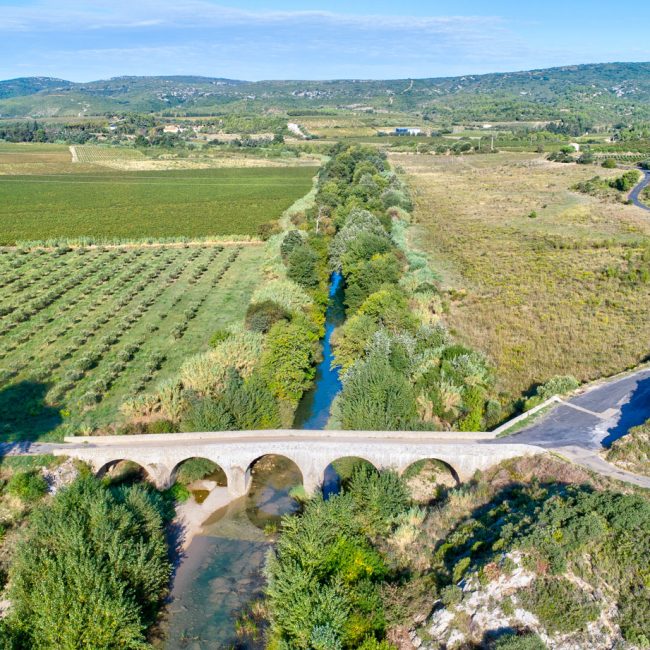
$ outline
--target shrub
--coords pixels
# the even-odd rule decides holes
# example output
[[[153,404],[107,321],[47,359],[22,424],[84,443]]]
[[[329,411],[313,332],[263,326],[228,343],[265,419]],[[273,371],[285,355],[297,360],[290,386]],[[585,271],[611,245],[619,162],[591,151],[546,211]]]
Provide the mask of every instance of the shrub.
[[[387,359],[377,356],[356,364],[345,378],[339,401],[339,408],[343,428],[355,430],[392,430],[409,429],[413,422],[417,417],[417,409],[413,390],[409,382],[403,375],[392,368]]]
[[[305,244],[300,246],[295,247],[288,256],[286,261],[287,267],[287,275],[289,279],[304,287],[312,288],[318,285],[319,281],[317,269],[318,258],[317,254],[309,245]]]
[[[332,341],[334,348],[334,359],[337,366],[340,366],[342,374],[354,365],[354,363],[362,358],[367,347],[368,343],[375,333],[379,330],[379,326],[372,317],[367,315],[356,314],[347,319],[343,325],[335,331]]]
[[[509,632],[500,637],[489,646],[490,650],[546,650],[547,646],[538,635],[532,632],[525,632],[521,634],[513,633]]]
[[[220,400],[207,397],[193,399],[182,418],[180,427],[182,432],[194,432],[227,431],[236,429],[235,423],[231,414]]]
[[[92,477],[84,477],[58,493],[49,507],[35,510],[24,537],[17,548],[11,570],[11,625],[24,639],[24,648],[122,648],[134,650],[145,647],[144,631],[154,620],[169,580],[170,570],[163,530],[164,505],[156,494],[140,486],[109,489]]]
[[[525,401],[524,410],[528,410],[536,406],[546,400],[556,395],[564,395],[574,390],[579,387],[579,382],[572,376],[568,375],[566,376],[556,376],[552,378],[545,383],[537,387],[534,395]]]
[[[287,321],[291,319],[291,315],[285,308],[271,300],[267,300],[260,303],[255,303],[251,302],[248,307],[245,318],[245,326],[250,330],[257,332],[265,333],[277,322],[283,320]]]
[[[314,346],[318,340],[318,335],[307,325],[303,319],[296,319],[289,323],[281,321],[273,325],[267,336],[264,352],[262,356],[260,371],[267,382],[270,389],[278,399],[296,405],[313,378],[314,370],[312,365],[314,356]]]
[[[231,332],[227,330],[223,329],[219,329],[214,332],[210,337],[209,344],[211,348],[217,348],[220,344],[231,336]]]
[[[36,470],[15,473],[9,480],[7,486],[8,493],[26,502],[33,502],[37,501],[47,493],[48,485],[42,474]]]
[[[589,600],[585,594],[565,578],[538,578],[532,586],[518,593],[524,607],[532,611],[551,634],[557,633],[564,634],[584,629],[589,622],[597,619],[600,613],[600,607],[595,603]]]
[[[284,237],[280,246],[280,252],[285,261],[294,249],[303,245],[304,241],[302,236],[298,230],[292,230]]]
[[[217,464],[205,458],[191,458],[181,464],[176,475],[176,479],[180,484],[188,485],[195,481],[203,479],[212,474],[219,469]]]
[[[604,168],[609,169],[614,169],[617,167],[617,163],[615,159],[611,158],[608,158],[603,161],[601,166]]]
[[[462,589],[458,585],[453,584],[445,587],[441,590],[440,596],[443,604],[447,607],[458,605],[462,601],[463,595]]]
[[[626,192],[630,190],[638,183],[641,176],[637,170],[630,170],[619,177],[610,181],[609,183],[611,187],[619,191]]]
[[[172,433],[177,432],[177,426],[171,420],[165,419],[157,419],[152,421],[147,424],[147,432],[153,434],[157,434]]]

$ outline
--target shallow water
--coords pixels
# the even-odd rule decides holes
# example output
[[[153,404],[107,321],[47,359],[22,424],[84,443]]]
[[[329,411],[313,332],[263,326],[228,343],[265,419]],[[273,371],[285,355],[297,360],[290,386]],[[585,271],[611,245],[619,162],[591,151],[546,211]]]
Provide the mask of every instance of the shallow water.
[[[253,468],[251,488],[248,495],[217,511],[204,522],[202,532],[193,539],[175,575],[164,631],[166,635],[165,650],[218,650],[234,648],[244,650],[263,650],[263,642],[237,637],[237,621],[250,603],[261,596],[264,583],[262,572],[270,543],[263,531],[265,527],[278,522],[283,514],[295,512],[299,507],[290,494],[291,488],[301,483],[302,478],[297,467],[287,459],[279,458],[273,463],[261,462]],[[332,275],[323,341],[323,358],[317,367],[314,385],[301,400],[294,421],[294,428],[309,429],[324,429],[328,421],[333,400],[341,389],[338,369],[332,369],[331,335],[345,318],[343,299],[343,277],[336,273]],[[325,492],[338,492],[339,480],[335,472],[326,477]]]
[[[263,642],[237,638],[237,621],[250,603],[261,596],[263,581],[262,571],[270,544],[263,530],[266,525],[278,522],[283,514],[296,511],[298,506],[289,495],[290,489],[301,482],[300,472],[289,460],[279,458],[275,462],[259,463],[254,469],[252,486],[248,495],[215,512],[204,524],[201,534],[195,537],[188,548],[175,576],[164,632],[166,636],[164,647],[168,650],[184,649],[193,650],[217,650],[235,648],[246,650],[262,650]]]

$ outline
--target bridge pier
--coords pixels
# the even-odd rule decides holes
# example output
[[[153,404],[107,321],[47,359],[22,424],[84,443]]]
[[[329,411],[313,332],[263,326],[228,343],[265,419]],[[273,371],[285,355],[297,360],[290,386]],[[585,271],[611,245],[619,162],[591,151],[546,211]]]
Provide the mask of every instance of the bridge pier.
[[[311,496],[317,493],[321,489],[324,477],[324,472],[319,472],[312,470],[303,471],[301,467],[301,471],[303,475],[303,486],[307,495]]]
[[[249,470],[238,466],[233,466],[229,467],[223,467],[227,480],[227,486],[228,494],[234,498],[238,498],[246,495],[250,487],[250,474]]]

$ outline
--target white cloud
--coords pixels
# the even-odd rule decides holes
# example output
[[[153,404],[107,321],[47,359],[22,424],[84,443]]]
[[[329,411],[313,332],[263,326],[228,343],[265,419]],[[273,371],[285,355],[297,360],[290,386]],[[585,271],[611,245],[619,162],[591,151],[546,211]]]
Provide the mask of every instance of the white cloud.
[[[192,0],[180,3],[173,0],[141,0],[134,2],[119,0],[109,3],[104,2],[72,0],[57,2],[50,0],[39,0],[29,5],[0,7],[0,31],[42,31],[46,30],[119,28],[128,29],[154,26],[187,27],[275,24],[300,24],[305,23],[347,27],[370,31],[393,30],[404,30],[451,34],[463,29],[478,31],[487,26],[498,27],[502,22],[499,17],[467,16],[442,16],[420,17],[377,15],[356,15],[317,10],[297,11],[246,11],[216,4],[203,0]]]

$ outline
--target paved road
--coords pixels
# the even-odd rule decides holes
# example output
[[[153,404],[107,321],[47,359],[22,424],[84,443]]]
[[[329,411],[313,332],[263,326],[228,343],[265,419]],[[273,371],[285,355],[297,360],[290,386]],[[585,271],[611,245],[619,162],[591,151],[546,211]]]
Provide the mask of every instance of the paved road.
[[[594,387],[554,408],[550,413],[519,432],[512,435],[499,438],[498,442],[522,443],[531,444],[559,452],[578,463],[596,471],[650,488],[650,478],[640,477],[616,468],[605,461],[598,455],[601,451],[626,433],[632,427],[643,423],[650,418],[650,367],[635,373]]]
[[[644,178],[642,180],[631,192],[628,198],[632,201],[633,204],[642,209],[650,211],[650,206],[645,204],[640,201],[640,196],[642,192],[650,183],[650,171],[644,170],[640,170],[644,174]]]

